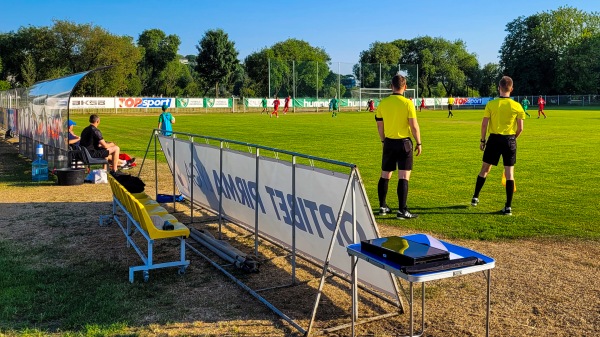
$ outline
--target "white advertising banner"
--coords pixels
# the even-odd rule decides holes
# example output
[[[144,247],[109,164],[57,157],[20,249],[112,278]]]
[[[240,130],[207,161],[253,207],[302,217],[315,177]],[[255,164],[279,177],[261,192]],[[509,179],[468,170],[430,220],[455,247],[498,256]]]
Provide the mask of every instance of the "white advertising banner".
[[[205,100],[208,107],[217,108],[226,108],[230,107],[230,99],[226,98],[209,98]]]
[[[200,108],[204,107],[204,99],[202,98],[176,98],[176,107],[179,108]]]
[[[71,97],[69,104],[69,109],[85,109],[94,108],[111,109],[115,109],[115,103],[116,97],[90,97],[92,98],[84,97]]]
[[[292,223],[296,225],[296,249],[322,263],[325,259],[350,175],[296,164],[295,175],[295,203],[292,194],[292,163],[285,161],[259,157],[259,171],[257,183],[255,155],[223,148],[223,173],[222,184],[220,177],[220,149],[206,144],[200,144],[158,135],[159,141],[172,171],[179,191],[190,200],[192,187],[194,203],[219,212],[219,191],[222,191],[222,214],[227,218],[254,231],[255,211],[258,202],[258,220],[260,233],[288,247],[292,248]],[[342,216],[341,225],[336,238],[330,264],[332,268],[349,275],[351,271],[351,261],[345,247],[352,243],[352,196],[350,192]],[[355,192],[357,233],[359,241],[378,237],[368,201],[357,179]],[[396,292],[390,274],[386,271],[369,264],[361,264],[359,276],[361,281],[394,296]],[[189,183],[193,171],[193,184]],[[296,212],[291,212],[294,204]]]

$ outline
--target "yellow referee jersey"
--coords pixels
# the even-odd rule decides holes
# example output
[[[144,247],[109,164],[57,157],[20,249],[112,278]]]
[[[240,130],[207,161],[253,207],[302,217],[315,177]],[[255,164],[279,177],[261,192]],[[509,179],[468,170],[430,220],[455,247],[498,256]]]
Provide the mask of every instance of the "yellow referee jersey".
[[[500,97],[490,101],[486,105],[484,115],[484,117],[489,118],[488,127],[488,132],[491,134],[512,135],[516,134],[516,130],[517,126],[516,119],[525,119],[525,113],[521,105],[511,98]]]
[[[412,101],[399,94],[392,94],[381,101],[378,106],[376,113],[376,119],[383,119],[384,125],[384,134],[386,138],[395,139],[399,139],[411,137],[412,133],[408,121],[409,118],[416,118],[416,111]]]

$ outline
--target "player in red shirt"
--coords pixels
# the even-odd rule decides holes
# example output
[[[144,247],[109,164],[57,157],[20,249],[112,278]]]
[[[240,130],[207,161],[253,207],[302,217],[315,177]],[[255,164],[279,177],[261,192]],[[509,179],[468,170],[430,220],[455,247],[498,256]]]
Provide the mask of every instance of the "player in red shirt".
[[[289,108],[290,97],[289,95],[285,98],[284,105],[284,114],[286,114]]]
[[[541,95],[540,95],[537,102],[538,106],[538,119],[540,118],[540,114],[544,115],[544,118],[546,118],[546,116],[544,112],[545,101],[542,97]]]
[[[373,112],[375,111],[374,102],[372,99],[369,99],[367,103],[369,111],[369,112]]]
[[[274,107],[274,111],[273,111],[270,116],[271,118],[274,113],[278,119],[278,108],[280,104],[280,102],[277,96],[276,95],[273,103]]]
[[[421,100],[419,108],[419,111],[422,111],[423,108],[426,108],[425,104],[425,100],[423,96],[421,99]]]

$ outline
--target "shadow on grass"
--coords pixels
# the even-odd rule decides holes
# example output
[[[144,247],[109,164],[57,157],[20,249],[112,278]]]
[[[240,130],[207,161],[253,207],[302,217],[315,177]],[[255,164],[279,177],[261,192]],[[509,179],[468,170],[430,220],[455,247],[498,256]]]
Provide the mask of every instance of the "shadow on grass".
[[[421,214],[459,214],[496,215],[504,215],[501,210],[489,212],[485,212],[477,211],[477,208],[472,206],[466,205],[449,205],[451,206],[428,207],[411,207],[410,210],[412,213]],[[390,214],[395,217],[395,210],[393,210],[386,215],[379,215],[379,210],[377,209],[372,211],[377,218],[385,219],[390,217]],[[474,211],[463,211],[471,209]]]

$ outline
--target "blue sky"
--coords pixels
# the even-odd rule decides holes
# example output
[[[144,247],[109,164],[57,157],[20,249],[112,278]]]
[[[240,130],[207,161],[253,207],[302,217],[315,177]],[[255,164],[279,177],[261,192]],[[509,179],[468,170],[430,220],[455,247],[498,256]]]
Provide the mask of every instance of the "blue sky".
[[[348,1],[306,0],[302,1],[230,0],[191,1],[121,0],[92,1],[88,0],[15,0],[2,2],[0,18],[0,32],[16,31],[20,26],[52,26],[52,19],[67,20],[79,23],[89,23],[100,26],[114,34],[131,36],[136,40],[141,32],[147,29],[158,28],[169,34],[176,34],[181,38],[180,55],[197,54],[196,46],[207,30],[219,28],[223,29],[235,43],[241,60],[250,54],[289,38],[306,40],[310,45],[323,48],[330,56],[333,62],[357,63],[360,52],[369,48],[370,44],[376,41],[387,42],[397,39],[410,39],[420,36],[441,37],[452,41],[460,39],[466,42],[468,52],[477,54],[481,66],[490,62],[498,62],[498,52],[506,34],[505,30],[506,24],[520,16],[527,16],[567,5],[566,0],[486,1],[463,0],[459,1],[428,0],[407,2],[382,0],[374,1]],[[568,5],[588,12],[600,12],[600,0],[569,0]]]

